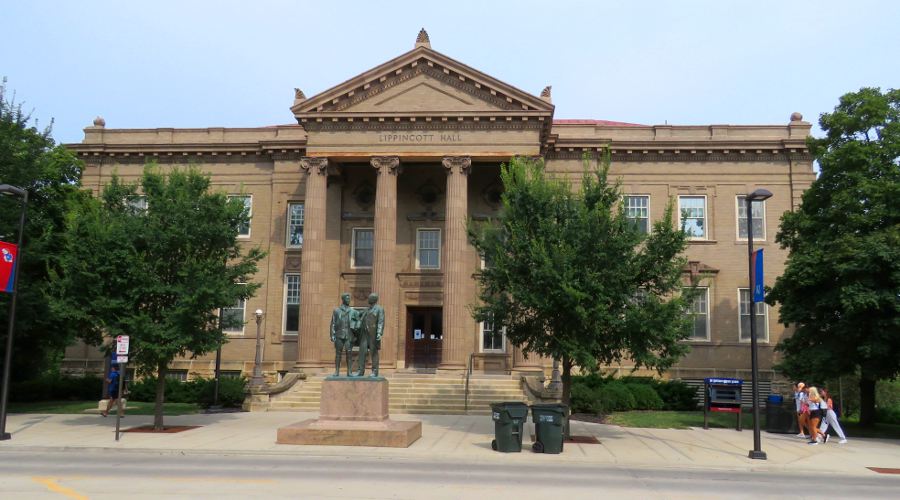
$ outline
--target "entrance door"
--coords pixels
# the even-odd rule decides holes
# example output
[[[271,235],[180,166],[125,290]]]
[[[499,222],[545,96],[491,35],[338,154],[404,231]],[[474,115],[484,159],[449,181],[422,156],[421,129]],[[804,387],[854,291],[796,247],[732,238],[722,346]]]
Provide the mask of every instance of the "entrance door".
[[[406,366],[417,369],[435,369],[441,360],[442,340],[442,308],[407,307],[407,316]]]

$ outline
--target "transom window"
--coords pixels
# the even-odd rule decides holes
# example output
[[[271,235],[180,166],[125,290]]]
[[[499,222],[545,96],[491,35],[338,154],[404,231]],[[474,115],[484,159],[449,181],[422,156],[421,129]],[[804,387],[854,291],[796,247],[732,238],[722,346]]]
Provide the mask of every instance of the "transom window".
[[[250,237],[250,221],[252,217],[252,196],[248,195],[229,195],[228,199],[238,199],[242,201],[244,205],[244,214],[247,218],[238,225],[238,233],[239,237]]]
[[[505,328],[499,328],[498,329],[491,316],[491,319],[481,322],[480,326],[482,341],[482,352],[495,352],[500,353],[505,352]]]
[[[297,335],[299,331],[300,303],[300,274],[285,274],[285,301],[284,308],[285,314],[284,325],[284,335]]]
[[[679,196],[679,212],[681,215],[681,222],[689,239],[708,239],[706,215],[706,196]]]
[[[351,268],[371,268],[373,264],[374,246],[374,228],[354,228],[352,233],[351,252]]]
[[[236,303],[229,307],[222,308],[220,313],[222,321],[222,330],[227,333],[238,334],[243,334],[244,327],[245,299],[238,299]]]
[[[765,229],[765,200],[751,201],[752,222],[753,234],[754,240],[766,240]],[[746,196],[737,196],[737,209],[738,239],[748,239]]]
[[[287,217],[287,246],[291,248],[301,248],[303,244],[304,210],[304,203],[289,203]]]
[[[440,257],[441,235],[440,229],[419,229],[417,232],[417,269],[440,269]]]
[[[649,196],[631,195],[626,195],[623,200],[624,204],[626,218],[643,234],[649,234]]]
[[[750,324],[750,289],[746,288],[739,288],[739,319],[740,341],[751,341]],[[768,342],[768,328],[767,314],[768,310],[766,303],[762,302],[755,302],[755,308],[756,336],[758,341]]]
[[[694,299],[687,312],[693,317],[693,329],[688,340],[694,340],[705,341],[709,340],[709,289],[705,287],[697,287],[697,294]],[[690,288],[684,288],[686,292]]]

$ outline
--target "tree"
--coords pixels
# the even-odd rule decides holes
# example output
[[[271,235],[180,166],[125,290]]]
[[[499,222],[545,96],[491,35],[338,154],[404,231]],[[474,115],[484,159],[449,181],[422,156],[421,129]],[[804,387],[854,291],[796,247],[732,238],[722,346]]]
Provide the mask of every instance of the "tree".
[[[580,190],[576,191],[564,180],[548,178],[542,163],[517,157],[500,169],[504,189],[501,212],[497,220],[469,226],[470,241],[486,259],[487,267],[478,274],[480,304],[472,307],[476,321],[493,321],[496,328],[505,328],[508,340],[528,354],[547,356],[562,362],[563,401],[569,403],[572,367],[594,372],[600,366],[629,358],[638,366],[665,371],[690,349],[680,341],[688,336],[692,319],[684,313],[693,293],[681,293],[686,235],[673,224],[673,205],[670,201],[663,218],[655,222],[649,235],[642,234],[624,212],[619,183],[607,183],[608,160],[591,171],[587,158]]]
[[[142,373],[153,373],[157,376],[154,428],[162,430],[166,375],[169,364],[178,356],[199,356],[218,348],[226,339],[216,311],[251,296],[260,285],[250,281],[264,252],[254,247],[244,254],[237,238],[239,225],[248,221],[243,202],[210,191],[210,178],[194,169],[173,170],[165,176],[152,166],[147,166],[139,183],[125,183],[114,177],[104,190],[100,199],[90,199],[73,212],[66,230],[67,253],[64,262],[64,273],[57,284],[57,306],[73,324],[78,325],[87,341],[100,344],[103,338],[125,334],[131,336],[130,358]],[[136,195],[140,187],[143,197]]]
[[[62,146],[56,145],[51,136],[51,125],[39,131],[37,124],[31,125],[31,117],[14,98],[8,96],[5,78],[0,85],[0,183],[9,184],[27,189],[29,197],[24,235],[18,291],[14,346],[11,371],[13,379],[23,379],[36,376],[54,367],[75,332],[62,318],[51,310],[47,297],[49,292],[51,276],[59,270],[61,255],[64,249],[60,235],[64,227],[68,203],[80,195],[78,186],[82,169],[81,162]],[[0,240],[15,243],[18,234],[21,199],[0,195]],[[7,324],[10,311],[10,294],[0,294],[0,346],[6,344]],[[0,367],[3,358],[0,354]]]
[[[860,377],[861,426],[874,424],[875,386],[876,380],[896,378],[900,372],[900,165],[900,90],[881,91],[876,88],[863,88],[856,92],[845,94],[832,112],[821,115],[819,124],[827,136],[807,142],[820,167],[820,174],[803,196],[800,210],[784,214],[776,241],[789,251],[785,273],[777,279],[767,299],[770,304],[780,303],[780,322],[797,327],[795,333],[776,347],[785,357],[778,367],[789,376],[824,379],[858,372]]]

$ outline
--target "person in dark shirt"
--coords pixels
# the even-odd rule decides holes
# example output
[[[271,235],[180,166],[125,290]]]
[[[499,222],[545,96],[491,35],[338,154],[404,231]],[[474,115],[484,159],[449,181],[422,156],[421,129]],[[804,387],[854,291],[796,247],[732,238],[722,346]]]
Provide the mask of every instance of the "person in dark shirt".
[[[120,375],[118,371],[118,367],[115,363],[111,365],[111,370],[107,379],[108,389],[108,402],[106,410],[101,412],[101,415],[105,417],[108,416],[110,410],[114,404],[116,404],[119,415],[122,416],[122,409],[120,403],[119,392],[119,379]]]

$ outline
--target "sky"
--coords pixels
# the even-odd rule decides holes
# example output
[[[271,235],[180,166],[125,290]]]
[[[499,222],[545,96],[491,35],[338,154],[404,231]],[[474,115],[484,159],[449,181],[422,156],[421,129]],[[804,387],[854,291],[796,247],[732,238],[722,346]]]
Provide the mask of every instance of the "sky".
[[[900,87],[900,2],[855,0],[653,1],[480,0],[356,1],[92,1],[0,0],[3,18],[0,47],[0,76],[7,79],[7,89],[44,126],[53,118],[53,137],[61,143],[79,142],[95,116],[104,116],[108,128],[205,127],[249,127],[296,123],[289,109],[297,86],[310,97],[412,49],[420,27],[428,31],[433,49],[534,95],[552,84],[556,118],[603,119],[645,124],[786,124],[795,110],[814,124],[821,113],[831,111],[842,94],[865,86]]]

